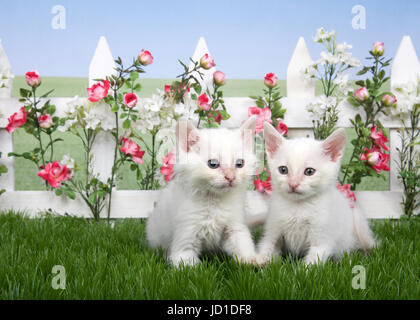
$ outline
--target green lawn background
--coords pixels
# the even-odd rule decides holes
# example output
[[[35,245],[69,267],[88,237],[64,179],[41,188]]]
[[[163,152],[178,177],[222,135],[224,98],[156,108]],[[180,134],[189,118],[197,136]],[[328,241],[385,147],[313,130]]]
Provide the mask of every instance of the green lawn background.
[[[41,93],[54,89],[50,97],[71,97],[78,95],[83,97],[87,97],[88,78],[81,78],[42,77],[42,85],[39,89]],[[36,174],[38,170],[33,163],[21,158],[15,158],[15,186],[16,190],[43,190],[43,182]],[[228,79],[223,90],[225,97],[244,97],[261,94],[264,84],[263,80],[253,79]],[[55,158],[60,159],[65,154],[70,154],[80,166],[82,169],[84,163],[82,149],[79,140],[72,135],[67,133],[57,133],[56,137],[65,138],[64,142],[55,145]],[[32,150],[36,145],[36,140],[22,130],[17,130],[14,134],[14,149],[16,153],[21,153],[25,151]],[[155,92],[157,88],[163,89],[165,84],[169,84],[175,79],[141,79],[142,88],[141,97],[149,97]],[[389,174],[386,172],[386,179],[376,178],[365,178],[357,189],[362,190],[389,190]],[[135,178],[131,173],[127,165],[122,171],[117,184],[119,189],[139,189]],[[19,97],[19,88],[27,86],[23,76],[16,76],[13,82],[13,97]],[[354,138],[355,134],[351,129],[347,129],[348,138],[346,152],[344,158],[345,162],[350,156],[351,150],[350,141]],[[281,95],[286,96],[286,80],[280,80]],[[318,81],[316,84],[316,95],[321,94],[322,90],[321,85]]]

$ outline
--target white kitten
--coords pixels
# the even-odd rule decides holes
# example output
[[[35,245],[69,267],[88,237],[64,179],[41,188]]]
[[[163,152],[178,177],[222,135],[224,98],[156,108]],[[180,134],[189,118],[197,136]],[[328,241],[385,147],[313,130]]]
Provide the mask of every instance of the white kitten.
[[[197,130],[191,122],[183,120],[179,121],[177,127],[177,137],[179,153],[179,159],[174,167],[175,177],[161,193],[155,209],[149,218],[147,224],[147,236],[151,247],[161,247],[168,250],[169,261],[176,266],[182,263],[190,265],[198,263],[200,253],[204,250],[221,250],[243,262],[253,262],[255,258],[255,247],[244,217],[244,206],[247,188],[255,169],[255,156],[253,150],[253,133],[255,129],[256,117],[250,117],[240,129],[230,130],[221,128],[217,129],[205,129]]]
[[[319,141],[304,138],[292,140],[286,140],[269,124],[265,122],[264,135],[268,156],[268,162],[272,177],[273,191],[269,212],[265,226],[265,232],[261,241],[258,246],[259,263],[267,262],[274,255],[284,251],[303,258],[306,264],[325,262],[328,257],[337,256],[355,249],[360,249],[367,251],[373,247],[375,243],[366,218],[358,209],[351,209],[349,201],[336,187],[337,178],[345,145],[346,137],[344,128],[337,130],[324,141]]]

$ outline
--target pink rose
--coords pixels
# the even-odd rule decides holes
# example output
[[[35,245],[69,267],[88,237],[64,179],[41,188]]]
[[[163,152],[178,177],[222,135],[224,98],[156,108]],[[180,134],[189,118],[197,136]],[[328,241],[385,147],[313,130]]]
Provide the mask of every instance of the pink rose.
[[[171,85],[165,85],[164,88],[164,93],[169,94],[171,91]]]
[[[278,124],[276,128],[278,132],[282,135],[286,135],[288,132],[288,128],[286,124],[285,124],[281,118],[277,118]]]
[[[146,66],[153,63],[153,57],[149,51],[142,49],[142,50],[138,57],[139,62],[144,66]]]
[[[377,127],[375,126],[371,128],[371,135],[370,135],[376,145],[383,148],[384,150],[389,151],[389,147],[387,147],[385,143],[389,142],[389,141],[385,135],[383,134],[382,130],[377,131]]]
[[[121,146],[120,149],[124,154],[130,155],[133,161],[138,164],[142,164],[143,163],[143,159],[142,158],[145,153],[145,151],[140,151],[140,146],[135,143],[135,142],[127,138],[123,138],[122,148]]]
[[[264,82],[266,86],[270,88],[274,88],[277,84],[278,78],[274,73],[267,73],[264,78]]]
[[[10,133],[14,132],[16,129],[22,126],[26,123],[27,119],[27,114],[25,110],[25,107],[21,107],[18,112],[15,113],[11,115],[8,119],[8,124],[6,128],[7,132]]]
[[[26,82],[29,86],[33,87],[37,87],[40,83],[40,75],[38,71],[35,70],[33,71],[26,72],[25,77]]]
[[[223,119],[223,118],[220,112],[216,110],[216,111],[213,112],[208,114],[208,118],[213,120],[219,124],[220,124]],[[216,113],[216,117],[214,114],[212,113]]]
[[[255,107],[249,107],[248,112],[248,117],[252,116],[253,115],[257,115],[255,134],[257,134],[262,131],[264,126],[264,122],[268,122],[268,123],[272,124],[271,115],[271,111],[268,107],[261,109],[263,108]]]
[[[47,114],[43,115],[42,115],[38,118],[38,122],[40,127],[45,129],[49,129],[52,125],[53,123],[51,115]]]
[[[254,181],[254,185],[257,191],[261,193],[265,193],[269,195],[273,194],[272,193],[272,189],[271,178],[270,172],[265,168],[262,170],[265,171],[269,174],[268,175],[265,181],[261,179],[259,172],[257,170],[256,178]]]
[[[36,174],[49,183],[51,187],[56,188],[57,188],[61,187],[61,183],[72,178],[69,168],[65,165],[60,164],[58,161],[53,161],[55,162],[45,164],[47,165],[42,170]]]
[[[362,87],[357,90],[354,91],[353,96],[360,102],[366,101],[369,97],[369,93],[366,87]]]
[[[337,182],[336,186],[338,190],[344,194],[350,202],[350,207],[353,208],[354,208],[354,203],[356,202],[356,198],[354,193],[351,189],[351,185],[350,184],[342,185],[341,184]]]
[[[162,158],[162,162],[163,164],[160,169],[161,174],[164,175],[166,183],[167,182],[168,182],[172,179],[174,174],[173,169],[175,162],[175,156],[173,148],[167,155]]]
[[[96,83],[89,88],[87,88],[88,98],[88,100],[92,102],[96,102],[106,97],[107,96],[110,85],[108,80],[104,80],[106,81],[100,81]]]
[[[397,99],[392,95],[386,94],[384,95],[383,95],[381,100],[383,104],[383,105],[388,106],[386,107],[393,106],[397,101]]]
[[[213,74],[213,79],[215,84],[219,86],[220,86],[224,85],[226,81],[226,77],[224,73],[220,71],[215,71]]]
[[[210,102],[209,97],[205,94],[201,94],[198,98],[198,104],[199,108],[205,111],[209,111],[211,108],[211,104],[208,102]]]
[[[208,70],[213,67],[215,66],[215,64],[213,59],[210,55],[206,53],[206,54],[202,55],[204,56],[200,59],[200,65],[203,69]]]
[[[124,106],[125,104],[128,108],[132,108],[137,105],[139,97],[134,93],[128,93],[124,95]]]
[[[373,45],[372,51],[373,55],[378,56],[382,56],[384,53],[385,48],[384,43],[385,42],[375,42]]]
[[[365,153],[363,153],[360,157],[361,160],[364,161],[370,166],[379,174],[381,170],[385,171],[389,171],[390,170],[388,165],[389,159],[389,155],[384,153],[379,148],[375,147],[371,148],[373,149],[365,149]]]

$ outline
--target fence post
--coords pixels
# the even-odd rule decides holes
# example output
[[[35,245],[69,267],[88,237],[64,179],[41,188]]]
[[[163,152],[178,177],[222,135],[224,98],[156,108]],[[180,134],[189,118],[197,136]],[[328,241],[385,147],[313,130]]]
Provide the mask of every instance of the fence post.
[[[314,79],[309,79],[311,80],[304,79],[302,72],[304,68],[313,62],[311,58],[304,39],[303,37],[300,37],[298,41],[288,66],[287,73],[287,81],[286,86],[287,98],[298,99],[311,99],[315,97],[315,84]]]
[[[418,79],[420,75],[420,64],[410,36],[405,35],[402,39],[392,63],[391,70],[391,79],[390,77],[391,91],[395,94],[398,104],[399,94],[395,89],[409,83],[413,83],[417,87]],[[401,142],[397,128],[390,128],[390,191],[402,191],[402,184],[398,176],[399,175],[398,168],[399,158],[397,148],[401,147]]]
[[[217,70],[215,69],[217,68],[213,67],[208,70],[199,70],[204,74],[203,76],[203,80],[196,72],[192,74],[196,77],[203,89],[203,91],[207,90],[207,88],[210,93],[213,93],[213,73]],[[192,58],[193,61],[199,62],[202,57],[206,53],[210,55],[206,42],[204,38],[205,37],[200,37]],[[189,66],[190,70],[193,68],[193,64],[191,61]]]
[[[110,132],[106,131],[99,131],[92,148],[92,165],[94,174],[99,174],[100,179],[105,182],[111,176],[113,161],[113,156],[115,144],[114,138]],[[94,79],[103,79],[107,76],[115,74],[115,62],[106,39],[104,36],[101,36],[90,64],[89,69],[89,86],[96,82]]]
[[[0,151],[2,155],[0,159],[0,164],[6,165],[8,172],[0,176],[0,189],[14,190],[14,157],[8,157],[8,153],[13,152],[13,134],[9,134],[4,128],[7,124],[7,118],[9,115],[5,113],[8,108],[4,108],[0,102]],[[1,44],[1,39],[0,41],[0,96],[6,103],[11,96],[12,88],[12,83],[13,77],[11,73],[11,66],[6,54]]]

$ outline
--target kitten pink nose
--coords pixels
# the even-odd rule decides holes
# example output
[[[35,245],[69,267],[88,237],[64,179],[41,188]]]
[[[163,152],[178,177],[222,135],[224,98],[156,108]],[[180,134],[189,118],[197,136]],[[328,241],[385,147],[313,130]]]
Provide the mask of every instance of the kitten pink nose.
[[[224,177],[229,183],[231,186],[234,180],[235,180],[235,176],[233,170],[227,170],[225,171],[224,172],[225,176]]]
[[[294,193],[299,185],[299,183],[291,182],[289,182],[289,187]]]

